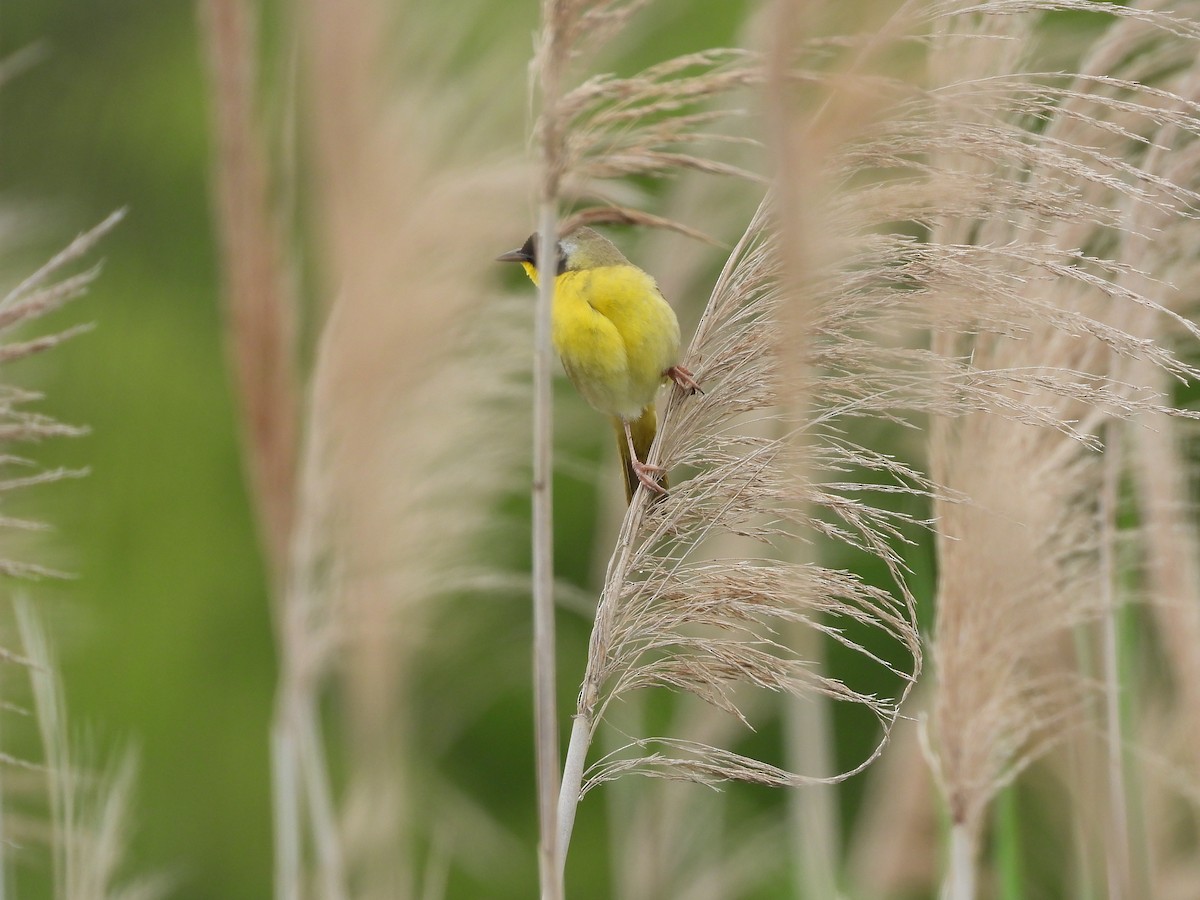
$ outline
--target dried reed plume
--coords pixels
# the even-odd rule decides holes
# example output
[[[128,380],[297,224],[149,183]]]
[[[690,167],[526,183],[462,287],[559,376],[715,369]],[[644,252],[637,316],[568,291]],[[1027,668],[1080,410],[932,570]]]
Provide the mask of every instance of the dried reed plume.
[[[900,695],[906,692],[921,655],[910,604],[851,575],[810,563],[786,562],[794,535],[823,534],[875,554],[893,571],[903,592],[900,560],[886,542],[898,536],[901,521],[853,496],[873,488],[857,481],[820,483],[794,476],[797,471],[837,472],[864,467],[902,479],[887,490],[922,491],[922,480],[895,462],[836,438],[840,417],[859,412],[830,392],[831,404],[805,423],[782,418],[779,343],[779,263],[765,207],[739,246],[718,283],[691,349],[707,392],[700,398],[671,397],[664,415],[656,459],[674,469],[695,468],[698,474],[672,488],[669,498],[650,507],[636,496],[622,528],[600,600],[564,778],[563,808],[573,813],[573,798],[602,782],[630,772],[710,784],[731,779],[781,786],[822,781],[724,748],[670,736],[644,736],[597,761],[585,774],[582,758],[610,702],[638,689],[657,686],[689,692],[747,724],[737,696],[750,687],[799,696],[819,695],[867,708],[887,730],[898,712],[895,701],[867,694],[815,670],[777,637],[786,625],[797,624],[869,658],[893,679]],[[708,542],[722,533],[749,534],[762,542],[761,559],[712,559]],[[819,363],[837,343],[842,312],[820,307],[817,332],[829,340],[812,351]],[[754,437],[746,425],[773,418],[780,437]],[[874,751],[836,781],[864,768],[882,749],[883,737]],[[870,632],[885,634],[894,646],[880,650]]]
[[[995,3],[938,21],[930,53],[935,66],[926,122],[937,126],[940,149],[929,154],[934,177],[951,177],[961,208],[924,214],[932,226],[927,254],[937,275],[923,279],[946,321],[935,333],[932,349],[987,398],[979,410],[934,423],[930,449],[933,478],[970,502],[938,505],[939,589],[934,655],[939,679],[934,711],[936,773],[954,824],[947,897],[974,897],[974,870],[984,813],[998,790],[1077,722],[1085,687],[1079,666],[1064,649],[1079,624],[1108,614],[1113,511],[1112,474],[1096,453],[1107,420],[1170,411],[1170,399],[1146,370],[1189,379],[1198,373],[1142,333],[1146,316],[1172,321],[1194,337],[1198,331],[1166,307],[1146,245],[1163,221],[1186,216],[1198,198],[1191,180],[1158,173],[1155,152],[1179,133],[1195,137],[1197,105],[1174,91],[1189,79],[1199,33],[1193,23],[1143,9],[1113,9],[1114,18],[1071,77],[1031,72],[1037,11],[1088,8],[1078,3]],[[1126,848],[1119,827],[1108,848],[1110,890],[1116,895],[1133,890]],[[1120,766],[1115,765],[1110,816],[1122,824]],[[1120,754],[1120,731],[1110,731],[1110,753]]]
[[[312,249],[320,274],[315,356],[304,384],[289,356],[295,305],[286,264],[263,265],[281,245],[275,223],[278,203],[264,187],[289,173],[261,170],[264,140],[257,130],[257,85],[219,73],[212,86],[221,124],[237,133],[217,145],[216,174],[229,286],[247,288],[250,270],[268,282],[273,299],[238,295],[230,303],[255,305],[262,315],[233,316],[230,325],[263,333],[230,337],[233,346],[270,349],[269,377],[238,379],[246,410],[261,404],[283,414],[298,395],[306,398],[288,446],[286,414],[266,444],[252,427],[246,451],[258,459],[296,460],[283,579],[275,585],[281,671],[273,736],[277,897],[404,897],[416,894],[421,864],[407,853],[421,829],[440,834],[443,823],[417,819],[412,794],[429,772],[413,773],[408,701],[410,662],[430,633],[429,606],[479,584],[480,568],[462,563],[461,546],[481,534],[499,491],[514,477],[512,383],[517,366],[510,308],[492,295],[487,267],[461,264],[494,257],[496,236],[506,230],[523,180],[512,164],[479,165],[471,132],[461,126],[466,111],[447,103],[438,70],[405,60],[409,77],[399,86],[379,84],[389,15],[381,4],[363,0],[352,5],[309,2],[292,23],[300,77],[296,104],[314,171]],[[319,700],[335,688],[345,700],[346,773],[337,780],[330,770]],[[229,44],[219,57],[254,48],[245,16],[210,16],[210,42]],[[259,512],[269,537],[278,505],[259,492]],[[421,17],[406,21],[413,52],[421,45]],[[422,140],[413,140],[412,121],[423,123]]]
[[[99,265],[72,276],[62,272],[91,251],[100,239],[121,221],[125,211],[117,211],[90,230],[80,235],[33,273],[7,292],[0,301],[0,337],[8,335],[82,296],[99,272]],[[25,406],[42,398],[39,394],[5,384],[0,386],[0,440],[9,443],[36,442],[55,437],[82,435],[86,429],[58,422],[46,416],[28,411]],[[35,337],[11,339],[0,345],[0,363],[8,363],[51,350],[66,340],[91,328],[87,324],[70,326],[58,332]],[[26,474],[13,474],[0,479],[0,492],[17,489],[82,475],[85,471],[59,468]],[[61,574],[27,561],[0,557],[0,573],[12,576],[40,576]],[[39,523],[5,516],[0,518],[0,527],[28,530],[44,527]],[[4,466],[27,470],[34,464],[17,455],[5,454],[0,459]]]

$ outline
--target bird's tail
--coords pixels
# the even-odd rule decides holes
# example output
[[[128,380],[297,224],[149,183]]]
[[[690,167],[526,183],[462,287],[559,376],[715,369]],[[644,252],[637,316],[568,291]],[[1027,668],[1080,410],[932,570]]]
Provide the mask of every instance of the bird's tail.
[[[634,448],[640,462],[646,462],[656,434],[657,422],[655,405],[651,403],[643,409],[640,417],[629,422]],[[639,480],[632,466],[628,443],[625,436],[623,420],[614,416],[613,421],[626,479],[626,494],[627,502],[631,501],[634,493],[639,485]],[[664,472],[658,479],[663,488],[669,487],[667,477]]]

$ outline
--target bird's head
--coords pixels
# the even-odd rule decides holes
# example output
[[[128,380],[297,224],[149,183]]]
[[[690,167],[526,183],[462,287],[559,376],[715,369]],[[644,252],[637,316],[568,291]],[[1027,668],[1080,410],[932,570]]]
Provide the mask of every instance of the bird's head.
[[[557,244],[556,274],[561,275],[565,272],[628,264],[627,260],[613,243],[591,228],[579,227],[560,239]],[[538,283],[537,252],[538,235],[534,232],[520,248],[503,254],[496,260],[521,263],[527,274],[534,283]]]

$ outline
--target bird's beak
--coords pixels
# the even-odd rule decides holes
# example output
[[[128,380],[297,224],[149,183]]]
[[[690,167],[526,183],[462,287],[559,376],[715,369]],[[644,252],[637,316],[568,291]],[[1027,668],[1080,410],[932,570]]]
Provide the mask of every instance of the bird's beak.
[[[528,255],[522,249],[518,248],[507,252],[497,257],[495,261],[510,262],[532,262]]]

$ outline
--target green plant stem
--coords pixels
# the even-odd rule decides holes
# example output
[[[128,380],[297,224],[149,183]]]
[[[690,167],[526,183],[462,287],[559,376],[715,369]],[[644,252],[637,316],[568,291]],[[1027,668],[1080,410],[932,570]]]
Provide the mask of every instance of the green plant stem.
[[[1016,784],[1010,784],[998,794],[994,805],[996,862],[999,879],[999,897],[1003,900],[1021,900],[1025,895],[1023,891],[1020,812]]]

